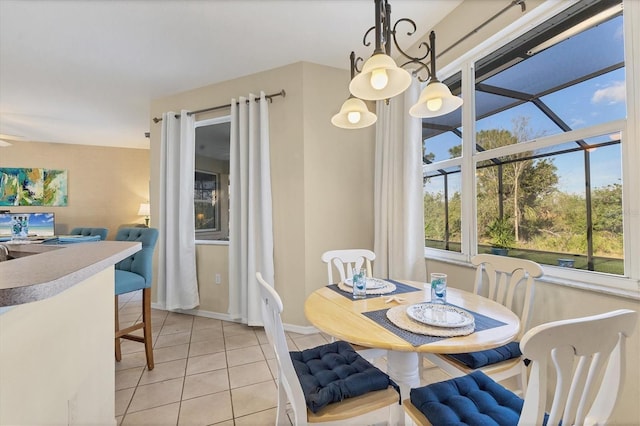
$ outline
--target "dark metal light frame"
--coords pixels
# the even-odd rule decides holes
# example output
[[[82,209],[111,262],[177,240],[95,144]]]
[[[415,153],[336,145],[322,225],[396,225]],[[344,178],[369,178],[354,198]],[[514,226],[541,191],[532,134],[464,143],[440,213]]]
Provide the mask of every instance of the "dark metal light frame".
[[[363,45],[368,47],[372,44],[367,40],[372,31],[375,31],[374,35],[375,39],[375,46],[373,54],[382,54],[391,55],[391,40],[399,53],[407,60],[398,66],[404,68],[412,64],[419,66],[412,71],[422,83],[435,76],[435,61],[436,57],[435,52],[435,32],[431,31],[428,43],[424,41],[418,45],[418,50],[423,48],[427,50],[422,56],[414,57],[410,56],[400,45],[397,40],[398,26],[400,24],[406,23],[410,25],[411,29],[407,31],[406,35],[410,37],[416,33],[417,29],[417,25],[412,19],[406,18],[398,19],[391,28],[391,7],[388,0],[375,0],[375,25],[367,30],[363,37]],[[362,67],[358,68],[358,64],[365,60],[361,57],[357,57],[355,63],[355,69],[359,74]],[[430,66],[425,62],[431,53]]]

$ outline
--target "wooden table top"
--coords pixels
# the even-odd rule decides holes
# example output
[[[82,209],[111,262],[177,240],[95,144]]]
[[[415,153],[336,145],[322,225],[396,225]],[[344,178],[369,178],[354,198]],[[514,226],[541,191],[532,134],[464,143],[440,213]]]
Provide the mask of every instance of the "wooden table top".
[[[510,342],[516,338],[520,325],[518,316],[502,305],[487,298],[457,289],[449,287],[447,291],[447,302],[505,323],[505,325],[481,331],[476,331],[466,336],[444,338],[421,346],[415,346],[367,317],[361,313],[399,306],[397,302],[384,303],[389,296],[385,295],[378,297],[356,300],[339,293],[328,287],[322,287],[311,294],[305,302],[305,316],[316,328],[336,338],[367,347],[409,352],[454,353],[478,351],[497,347]],[[430,301],[430,293],[426,294],[420,282],[403,281],[401,282],[416,288],[415,292],[400,293],[395,296],[406,299],[403,303],[408,306],[412,304]]]

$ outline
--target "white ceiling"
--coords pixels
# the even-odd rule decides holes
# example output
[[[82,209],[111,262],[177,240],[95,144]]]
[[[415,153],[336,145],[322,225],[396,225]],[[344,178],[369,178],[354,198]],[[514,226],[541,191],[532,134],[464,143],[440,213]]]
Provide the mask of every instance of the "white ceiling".
[[[165,0],[0,0],[0,133],[33,141],[148,148],[150,142],[143,136],[149,129],[150,100],[300,61],[306,61],[347,69],[350,50],[367,59],[374,48],[361,45],[365,31],[374,24],[374,0],[208,0],[191,1]],[[416,21],[418,33],[425,34],[459,4],[462,0],[391,0],[392,21],[407,17]],[[407,43],[418,41],[414,35]]]

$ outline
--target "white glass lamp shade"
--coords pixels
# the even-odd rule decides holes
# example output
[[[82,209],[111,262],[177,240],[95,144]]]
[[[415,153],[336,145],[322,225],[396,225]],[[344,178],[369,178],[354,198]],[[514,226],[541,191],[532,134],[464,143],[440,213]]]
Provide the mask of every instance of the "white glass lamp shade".
[[[150,204],[148,203],[141,203],[139,207],[138,214],[140,216],[149,216],[150,214]]]
[[[438,82],[430,82],[423,90],[416,104],[411,107],[409,112],[411,116],[418,118],[426,118],[435,117],[447,114],[455,110],[461,106],[463,102],[461,98],[452,95],[449,89],[445,84]]]
[[[331,121],[334,126],[347,129],[355,129],[367,127],[375,123],[378,117],[373,113],[369,111],[365,103],[360,99],[351,97],[344,102],[339,113],[338,113],[332,117]]]
[[[398,67],[393,59],[387,55],[383,54],[375,54],[368,59],[363,66],[362,72],[353,78],[350,83],[349,88],[350,92],[357,98],[368,100],[379,100],[391,98],[405,91],[411,85],[411,76],[409,72],[403,69]]]

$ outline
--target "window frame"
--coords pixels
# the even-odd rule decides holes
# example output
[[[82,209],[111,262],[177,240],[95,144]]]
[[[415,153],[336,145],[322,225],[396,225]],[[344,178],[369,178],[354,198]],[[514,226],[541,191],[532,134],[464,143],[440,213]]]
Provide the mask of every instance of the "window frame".
[[[624,256],[625,275],[621,276],[592,271],[586,271],[542,264],[544,272],[543,281],[636,298],[640,298],[640,265],[630,260],[640,256],[640,206],[640,193],[630,189],[640,184],[640,172],[632,163],[632,158],[640,158],[640,97],[634,96],[640,83],[640,79],[632,79],[640,70],[636,57],[640,57],[640,43],[631,36],[640,30],[640,5],[631,0],[623,0],[623,20],[627,109],[627,118],[539,138],[527,143],[527,149],[535,149],[555,145],[569,137],[574,139],[583,138],[599,133],[620,131],[622,160]],[[477,252],[476,162],[519,151],[521,147],[507,146],[484,152],[475,153],[475,63],[492,52],[546,21],[575,2],[545,2],[440,70],[440,76],[450,76],[460,72],[462,76],[461,95],[465,101],[462,107],[462,156],[423,166],[426,172],[458,165],[461,169],[462,203],[462,218],[461,253],[425,247],[424,252],[425,258],[450,263],[470,265],[470,260]]]

